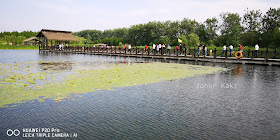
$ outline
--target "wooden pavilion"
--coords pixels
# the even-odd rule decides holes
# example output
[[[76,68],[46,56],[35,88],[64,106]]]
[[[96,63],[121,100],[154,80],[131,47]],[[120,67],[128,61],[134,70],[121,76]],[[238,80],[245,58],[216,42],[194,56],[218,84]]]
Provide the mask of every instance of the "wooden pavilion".
[[[48,49],[53,46],[53,44],[54,42],[54,45],[59,44],[69,44],[71,40],[72,41],[73,41],[75,47],[75,41],[80,41],[75,37],[73,36],[71,31],[64,31],[56,30],[42,29],[38,34],[36,37],[38,37],[41,41],[41,45],[39,46],[39,50],[44,49]]]
[[[22,44],[25,45],[32,45],[30,46],[35,45],[36,45],[41,43],[42,42],[35,37],[31,37],[27,39],[22,41]]]

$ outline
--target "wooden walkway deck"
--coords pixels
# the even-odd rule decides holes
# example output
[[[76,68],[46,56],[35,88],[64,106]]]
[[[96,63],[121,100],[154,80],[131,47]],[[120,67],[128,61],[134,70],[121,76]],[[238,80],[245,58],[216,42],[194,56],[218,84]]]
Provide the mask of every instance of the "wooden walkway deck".
[[[273,58],[263,58],[243,57],[239,59],[235,57],[221,57],[216,55],[214,56],[195,56],[196,52],[192,51],[195,53],[188,53],[178,54],[178,51],[177,53],[163,54],[160,53],[156,54],[139,50],[133,50],[130,52],[126,51],[128,50],[116,49],[106,49],[108,50],[100,49],[84,49],[81,47],[79,48],[75,47],[69,47],[63,50],[54,49],[42,50],[41,48],[40,52],[44,52],[65,53],[85,54],[94,55],[114,56],[125,57],[135,57],[140,58],[161,59],[171,60],[192,61],[210,62],[215,63],[223,63],[244,64],[251,64],[276,66],[280,66],[280,59],[273,59],[275,58],[279,58],[279,57],[276,51],[277,56]],[[194,55],[189,55],[192,54]]]

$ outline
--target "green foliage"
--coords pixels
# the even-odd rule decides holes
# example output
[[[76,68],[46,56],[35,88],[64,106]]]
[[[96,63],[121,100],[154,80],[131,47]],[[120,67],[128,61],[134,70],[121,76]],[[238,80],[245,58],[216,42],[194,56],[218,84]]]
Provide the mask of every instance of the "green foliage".
[[[237,14],[227,13],[223,13],[219,16],[222,18],[223,22],[223,24],[221,26],[221,31],[222,35],[225,35],[226,43],[227,46],[232,45],[237,46],[240,42],[241,33],[243,29],[240,22],[241,21],[241,17]]]
[[[0,35],[0,42],[3,42],[0,44],[4,44],[2,43],[7,44],[12,43],[17,44],[21,44],[23,40],[26,40],[24,39],[29,38],[37,35],[38,33],[36,32],[28,31],[25,31],[21,32],[1,32]]]
[[[123,43],[121,42],[119,42],[118,46],[122,47],[123,45]]]
[[[261,46],[267,47],[270,48],[280,48],[280,32],[278,27],[275,27],[272,32],[266,32],[262,34],[262,39]]]
[[[78,44],[85,44],[87,40],[85,38],[77,36],[74,36],[79,40]]]
[[[263,31],[266,32],[271,31],[276,27],[278,27],[279,29],[280,25],[280,8],[276,9],[274,9],[270,8],[266,13],[263,18],[262,21]]]
[[[39,47],[38,46],[34,46],[22,45],[4,45],[0,44],[0,49],[39,49]]]
[[[245,44],[249,46],[253,46],[259,43],[260,41],[260,36],[259,32],[255,31],[248,31],[250,32],[243,33],[241,37],[241,44]]]
[[[180,44],[188,44],[188,41],[185,35],[182,35],[178,38],[182,40],[182,43]]]
[[[163,36],[160,40],[159,42],[163,44],[171,44],[171,41],[169,37],[165,36]]]
[[[262,18],[261,19],[262,12],[261,14],[260,10],[258,10],[254,11],[256,10],[249,11],[247,8],[247,12],[244,14],[243,19],[243,24],[245,24],[245,30],[248,31],[259,31],[261,28],[261,20]]]
[[[198,35],[197,35],[193,33],[191,34],[189,34],[188,37],[188,46],[194,47],[198,45],[196,44],[199,44],[199,39]]]

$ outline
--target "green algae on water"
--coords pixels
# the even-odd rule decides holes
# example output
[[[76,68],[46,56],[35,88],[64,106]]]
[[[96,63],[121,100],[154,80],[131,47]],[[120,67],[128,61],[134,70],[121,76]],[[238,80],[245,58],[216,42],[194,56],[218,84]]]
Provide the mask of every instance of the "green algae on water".
[[[46,72],[37,72],[26,74],[20,74],[14,73],[11,75],[7,75],[0,83],[0,107],[5,107],[14,104],[23,103],[28,101],[37,100],[42,103],[46,99],[52,99],[58,102],[64,99],[69,99],[71,94],[83,94],[100,90],[111,90],[115,87],[123,87],[153,83],[167,80],[172,81],[176,79],[184,78],[197,75],[210,74],[220,71],[225,71],[225,68],[213,67],[171,63],[134,63],[130,65],[114,64],[106,65],[106,68],[102,67],[94,69],[78,69],[72,70],[73,72],[63,76],[64,79],[58,82],[54,79],[62,72],[54,72],[50,70]],[[5,74],[10,74],[9,72],[5,71]],[[20,67],[19,62],[16,66]],[[3,65],[2,69],[6,69]],[[10,69],[15,67],[9,67]],[[50,81],[54,80],[54,83]]]

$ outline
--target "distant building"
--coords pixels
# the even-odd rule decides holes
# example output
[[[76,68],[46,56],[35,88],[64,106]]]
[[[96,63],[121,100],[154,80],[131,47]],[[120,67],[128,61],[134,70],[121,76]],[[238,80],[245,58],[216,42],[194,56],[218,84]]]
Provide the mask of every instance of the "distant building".
[[[41,41],[39,40],[35,37],[31,37],[27,39],[22,41],[22,44],[25,45],[31,45],[31,46],[39,44]]]

